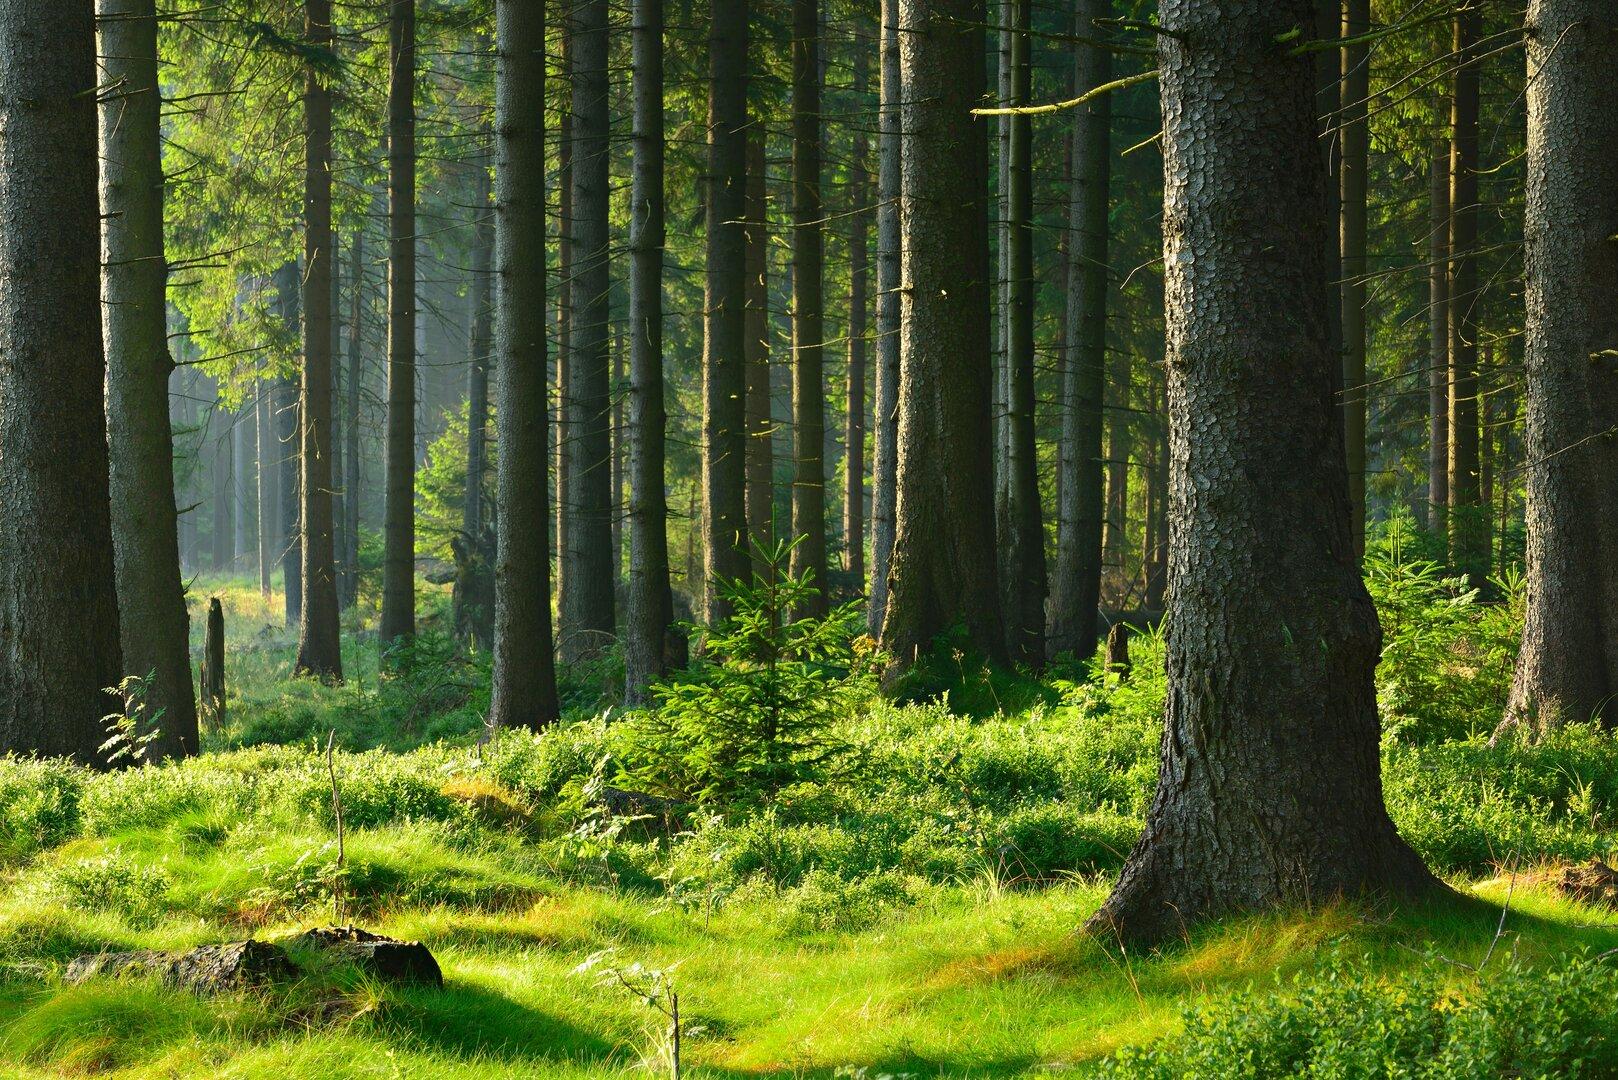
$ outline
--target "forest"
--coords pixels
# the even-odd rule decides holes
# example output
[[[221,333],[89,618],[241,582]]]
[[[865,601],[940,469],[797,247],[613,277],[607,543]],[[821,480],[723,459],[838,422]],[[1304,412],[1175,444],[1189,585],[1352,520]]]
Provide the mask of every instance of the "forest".
[[[165,0],[0,0],[0,1076],[62,1078],[931,1077],[1618,1077],[1618,6],[1610,0]]]

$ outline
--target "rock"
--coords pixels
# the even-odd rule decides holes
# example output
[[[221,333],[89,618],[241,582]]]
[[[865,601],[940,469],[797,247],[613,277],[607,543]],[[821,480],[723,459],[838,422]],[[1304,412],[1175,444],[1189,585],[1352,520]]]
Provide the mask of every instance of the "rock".
[[[284,950],[277,945],[251,940],[204,946],[184,952],[164,952],[149,950],[92,954],[73,960],[64,975],[64,981],[73,986],[97,976],[116,977],[125,975],[156,976],[168,985],[201,993],[217,993],[297,977],[297,970]]]
[[[326,953],[354,963],[372,977],[383,981],[415,983],[441,988],[444,980],[437,961],[423,944],[392,939],[354,927],[315,928],[278,943],[249,940],[204,946],[184,952],[145,950],[86,955],[71,961],[63,980],[73,986],[93,977],[144,976],[160,978],[166,985],[209,994],[296,979],[302,974],[287,948]]]
[[[1592,858],[1587,864],[1564,866],[1551,871],[1549,876],[1556,890],[1563,895],[1587,904],[1599,904],[1618,908],[1618,871],[1596,858]]]
[[[375,934],[356,926],[313,928],[285,941],[291,948],[327,952],[354,963],[369,975],[382,981],[418,983],[441,989],[443,984],[441,969],[430,951],[422,943],[402,941]]]

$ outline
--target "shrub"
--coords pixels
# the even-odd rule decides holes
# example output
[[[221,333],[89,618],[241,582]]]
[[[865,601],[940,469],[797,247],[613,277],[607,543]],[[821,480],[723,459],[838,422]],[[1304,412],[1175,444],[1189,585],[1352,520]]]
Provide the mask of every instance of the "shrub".
[[[1190,1010],[1185,1016],[1184,1031],[1146,1047],[1123,1050],[1099,1067],[1100,1076],[1139,1078],[1219,1077],[1231,1080],[1305,1075],[1335,1077],[1430,1077],[1607,1076],[1618,1066],[1618,1043],[1608,1034],[1618,1015],[1618,970],[1582,957],[1557,970],[1536,970],[1508,964],[1456,990],[1433,967],[1390,981],[1357,972],[1339,958],[1322,974],[1296,980],[1290,990],[1264,995],[1247,993]]]
[[[98,857],[75,860],[51,868],[44,874],[41,882],[47,893],[57,896],[67,905],[85,910],[113,912],[135,920],[150,919],[162,910],[169,883],[168,874],[160,868],[144,864],[121,852],[115,851]]]
[[[45,760],[0,756],[0,804],[5,810],[0,816],[0,865],[25,859],[42,850],[58,845],[77,834],[81,821],[81,808],[86,772],[61,759]]]

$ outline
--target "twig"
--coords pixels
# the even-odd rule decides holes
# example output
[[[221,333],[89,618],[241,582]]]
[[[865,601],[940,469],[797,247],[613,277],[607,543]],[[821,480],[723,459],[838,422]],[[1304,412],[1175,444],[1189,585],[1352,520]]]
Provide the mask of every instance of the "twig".
[[[1060,102],[1029,106],[981,108],[970,110],[973,116],[1036,115],[1050,114],[1079,106],[1105,94],[1120,90],[1158,78],[1160,73],[1157,69],[1147,71],[1120,78],[1098,86],[1075,98]]]

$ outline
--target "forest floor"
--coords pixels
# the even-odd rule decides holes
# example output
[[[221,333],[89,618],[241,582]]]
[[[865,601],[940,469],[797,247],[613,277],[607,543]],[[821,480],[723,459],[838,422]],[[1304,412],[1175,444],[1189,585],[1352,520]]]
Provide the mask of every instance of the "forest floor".
[[[695,821],[674,838],[578,813],[578,784],[615,728],[581,717],[554,734],[504,737],[478,749],[479,665],[421,658],[409,674],[378,680],[374,643],[351,633],[346,687],[289,682],[292,639],[254,589],[211,583],[230,609],[232,714],[200,760],[102,775],[63,766],[0,760],[0,1072],[13,1077],[534,1077],[668,1072],[667,1022],[610,975],[665,971],[680,996],[684,1068],[693,1075],[904,1077],[1101,1071],[1113,1075],[1290,1075],[1301,1061],[1367,1053],[1383,1064],[1337,1075],[1386,1075],[1399,1054],[1493,1054],[1475,1076],[1535,1070],[1610,1076],[1618,1058],[1597,1046],[1618,1010],[1603,954],[1618,949],[1618,913],[1558,896],[1540,867],[1580,861],[1614,846],[1608,807],[1618,807],[1618,743],[1593,731],[1541,749],[1490,749],[1474,736],[1383,750],[1392,812],[1407,836],[1456,889],[1456,898],[1396,911],[1340,903],[1203,927],[1161,952],[1141,956],[1081,933],[1135,832],[1153,772],[1155,689],[1053,684],[1031,704],[1014,704],[1016,686],[979,686],[1007,708],[986,717],[954,717],[940,706],[873,706],[859,720],[864,777],[804,790],[778,812]],[[61,982],[72,957],[107,949],[176,949],[251,936],[270,940],[331,921],[336,893],[365,928],[428,944],[444,970],[444,990],[385,985],[338,966],[287,985],[204,998],[144,980]],[[349,826],[337,868],[323,748],[327,730],[338,731],[336,765]],[[1115,1054],[1186,1030],[1174,1060]],[[1542,1048],[1514,1024],[1557,1036]]]

